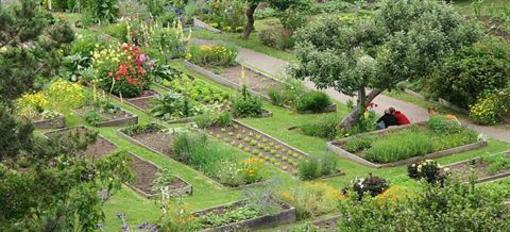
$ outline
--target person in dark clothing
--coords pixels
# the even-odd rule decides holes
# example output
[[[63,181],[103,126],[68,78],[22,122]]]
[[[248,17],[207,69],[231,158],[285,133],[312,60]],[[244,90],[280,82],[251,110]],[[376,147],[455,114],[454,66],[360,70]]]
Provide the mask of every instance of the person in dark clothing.
[[[385,110],[384,115],[380,118],[377,121],[377,129],[384,129],[389,127],[392,126],[398,125],[397,120],[393,114],[391,114],[389,110]]]

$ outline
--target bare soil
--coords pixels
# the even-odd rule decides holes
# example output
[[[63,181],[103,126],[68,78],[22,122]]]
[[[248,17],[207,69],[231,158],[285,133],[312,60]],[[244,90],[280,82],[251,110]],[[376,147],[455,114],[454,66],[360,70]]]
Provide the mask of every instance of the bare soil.
[[[333,232],[337,231],[337,228],[336,228],[339,217],[333,217],[328,219],[315,222],[314,225],[322,231],[327,232]]]
[[[101,122],[104,122],[119,119],[123,119],[128,118],[132,116],[131,114],[125,111],[121,110],[117,110],[116,112],[112,113],[106,112],[102,112],[94,108],[94,107],[87,106],[76,110],[76,111],[79,115],[84,116],[89,112],[91,111],[95,111],[99,114],[101,118]]]
[[[144,111],[150,110],[151,106],[151,103],[152,99],[158,95],[158,93],[152,90],[145,90],[140,97],[124,99],[125,100],[136,107]]]
[[[85,150],[81,151],[80,153],[86,156],[92,157],[96,159],[100,158],[104,156],[113,152],[117,147],[117,146],[102,137],[98,135],[95,143],[88,145]],[[83,135],[87,132],[91,132],[87,128],[81,127],[73,128],[45,133],[49,137],[56,137],[58,136],[62,137],[66,137],[76,135]]]
[[[154,185],[154,182],[157,178],[157,174],[159,170],[157,167],[150,163],[141,159],[136,156],[132,155],[132,162],[130,166],[134,173],[135,178],[132,183],[132,185],[139,189],[147,194],[152,194],[152,190]],[[175,178],[169,183],[170,189],[180,189],[186,187],[187,184],[178,178]]]
[[[232,82],[239,84],[241,86],[244,84],[249,88],[257,92],[267,94],[269,90],[272,86],[276,86],[280,83],[269,78],[265,77],[246,68],[244,68],[245,78],[243,81],[242,74],[242,66],[238,65],[233,67],[223,68],[219,74],[220,75],[225,78]]]
[[[490,34],[496,36],[501,37],[505,41],[510,44],[510,32],[504,29],[504,26],[505,22],[499,19],[497,19],[487,16],[483,16],[479,19],[487,29]]]
[[[140,134],[132,135],[131,137],[136,140],[145,145],[155,150],[168,155],[172,154],[172,150],[171,148],[173,140],[171,135],[167,133],[165,133],[161,131],[147,131],[145,132]]]
[[[506,169],[500,170],[494,174],[489,171],[489,164],[480,159],[472,160],[445,167],[448,168],[453,178],[459,179],[460,181],[465,182],[469,181],[469,180],[472,175],[472,171],[474,170],[478,180],[497,176],[498,175],[510,172],[510,170]],[[507,153],[507,157],[510,158],[510,153]]]

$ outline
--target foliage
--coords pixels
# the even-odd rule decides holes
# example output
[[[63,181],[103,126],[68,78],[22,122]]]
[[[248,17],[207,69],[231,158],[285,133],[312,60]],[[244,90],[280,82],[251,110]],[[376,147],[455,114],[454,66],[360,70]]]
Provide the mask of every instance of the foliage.
[[[223,128],[229,126],[232,122],[232,114],[229,112],[224,112],[220,113],[208,111],[207,110],[204,114],[197,116],[194,120],[197,125],[198,128],[205,129],[211,126],[216,125]]]
[[[510,49],[501,42],[494,40],[490,40],[487,42],[482,42],[469,46],[463,48],[459,51],[449,55],[442,65],[433,73],[432,77],[429,81],[429,91],[434,95],[445,99],[459,106],[467,109],[479,99],[485,92],[503,88],[507,86],[510,80]]]
[[[182,25],[178,20],[171,28],[169,24],[167,27],[165,27],[157,23],[152,26],[150,30],[150,34],[148,36],[148,47],[153,50],[157,51],[158,54],[164,58],[165,63],[171,59],[177,58],[181,58],[185,57],[186,53],[186,46],[189,40],[189,36],[185,36],[183,30]]]
[[[140,125],[132,125],[123,129],[122,128],[122,132],[129,136],[132,136],[141,134],[145,133],[158,132],[163,130],[163,127],[158,125],[159,124],[151,123],[150,124]]]
[[[82,86],[76,83],[72,83],[68,81],[60,80],[56,80],[50,83],[50,84],[44,92],[47,97],[49,104],[50,109],[60,112],[65,113],[69,113],[70,110],[77,108],[83,104],[85,99],[85,92]]]
[[[489,173],[493,174],[497,173],[501,171],[510,169],[510,157],[506,154],[499,154],[495,155],[486,157],[482,157],[480,161],[482,163],[488,164],[488,169]]]
[[[164,120],[171,120],[190,117],[200,114],[202,111],[200,107],[198,106],[188,98],[180,94],[174,93],[168,93],[170,94],[160,95],[153,99],[151,103],[151,112],[154,117],[160,118]]]
[[[336,128],[339,118],[337,115],[329,114],[321,116],[319,119],[313,121],[309,121],[299,126],[302,132],[306,135],[319,137],[324,138],[331,139],[335,138],[338,132]]]
[[[93,23],[111,23],[116,21],[118,16],[119,10],[119,0],[104,0],[100,1],[92,0],[87,0],[85,6],[85,10],[84,10],[86,17],[86,21]]]
[[[282,85],[271,86],[268,92],[268,96],[273,104],[279,106],[292,106],[296,105],[297,99],[309,90],[299,81],[290,79],[286,80],[286,84]]]
[[[413,163],[408,166],[408,175],[409,177],[414,179],[421,180],[423,179],[429,183],[433,184],[434,183],[442,182],[446,178],[445,174],[441,169],[439,165],[436,161],[432,160],[423,160],[425,161],[421,161]]]
[[[84,119],[89,125],[96,126],[100,123],[102,119],[100,114],[97,111],[93,110],[88,112],[84,115]]]
[[[439,187],[432,185],[426,185],[423,191],[418,192],[415,197],[394,201],[380,201],[370,198],[365,198],[360,202],[355,198],[349,201],[343,201],[339,210],[341,214],[337,229],[341,231],[403,231],[407,228],[420,231],[434,231],[438,230],[457,231],[500,231],[509,226],[509,210],[503,203],[502,195],[489,189],[476,187],[472,184],[464,185],[457,183],[449,183],[443,187]]]
[[[87,81],[98,83],[101,88],[119,96],[128,98],[140,96],[143,90],[147,88],[151,81],[148,74],[154,66],[146,54],[138,47],[128,44],[123,44],[122,47],[115,47],[95,50],[93,54],[92,65],[95,72],[95,78]]]
[[[298,163],[298,174],[301,180],[312,180],[322,177],[320,176],[325,176],[333,174],[336,172],[337,160],[336,156],[332,155],[327,155],[320,158],[310,158],[302,160]]]
[[[256,117],[261,115],[262,113],[262,102],[260,98],[256,96],[251,95],[248,91],[246,86],[243,86],[243,88],[241,92],[241,96],[238,97],[234,99],[232,109],[232,113],[234,117],[242,118],[247,117]]]
[[[0,141],[0,161],[2,161],[7,157],[11,158],[15,158],[20,154],[27,152],[31,150],[33,126],[29,123],[19,122],[12,114],[12,110],[8,107],[2,103],[0,103],[0,131],[2,135],[2,139]]]
[[[213,211],[197,218],[196,222],[199,229],[212,228],[221,226],[236,222],[238,222],[260,216],[260,212],[253,208],[248,206],[242,206],[240,207],[236,207],[232,209],[227,210],[221,214],[216,213],[218,212]]]
[[[236,48],[231,46],[217,45],[191,45],[189,48],[189,53],[187,57],[191,62],[198,65],[213,66],[221,66],[225,67],[232,66],[236,64],[237,50]]]
[[[349,140],[343,145],[346,150],[352,153],[356,153],[364,150],[369,149],[376,140],[376,138],[371,136],[363,135],[356,135]]]
[[[339,201],[343,198],[338,190],[323,182],[306,182],[301,186],[283,191],[278,194],[283,200],[291,204],[296,208],[297,218],[300,219],[312,218],[334,212],[338,205]]]
[[[342,93],[352,96],[356,93],[359,101],[356,106],[348,116],[342,121],[341,126],[348,131],[361,118],[366,107],[370,105],[374,98],[385,90],[395,88],[396,84],[404,80],[417,79],[427,75],[450,53],[476,41],[481,33],[474,24],[468,23],[449,6],[441,2],[429,0],[383,0],[372,18],[356,18],[353,23],[349,24],[334,18],[338,16],[325,17],[310,23],[296,33],[298,62],[291,70],[293,77],[300,79],[308,78],[320,89],[331,87]],[[366,88],[371,89],[371,93],[366,93]]]
[[[324,112],[326,108],[330,106],[332,102],[329,96],[323,92],[315,91],[310,91],[310,92],[303,94],[298,100],[297,98],[296,106],[295,106],[298,112],[310,112],[317,113]]]
[[[203,10],[201,11],[203,12],[200,16],[212,26],[226,32],[242,32],[243,28],[246,18],[244,12],[244,5],[242,0],[232,0],[230,1],[209,1],[202,6]]]
[[[161,216],[158,222],[159,227],[162,231],[173,232],[192,231],[197,228],[195,224],[194,224],[196,217],[191,213],[190,206],[184,203],[180,199],[174,200],[169,200],[162,202],[161,212]]]
[[[286,30],[282,29],[284,28],[272,27],[274,28],[269,28],[262,30],[258,33],[258,37],[259,39],[262,43],[263,44],[267,46],[272,47],[283,50],[291,49],[295,46],[295,41],[291,33]]]
[[[37,92],[35,93],[28,93],[24,94],[16,100],[16,110],[18,115],[29,118],[36,118],[47,108],[49,104],[48,100],[46,96],[43,92]]]
[[[427,127],[432,131],[435,133],[440,134],[446,135],[449,134],[453,134],[461,132],[463,130],[462,126],[459,121],[455,120],[451,120],[446,117],[448,116],[439,115],[438,116],[434,116],[429,118],[427,122]]]

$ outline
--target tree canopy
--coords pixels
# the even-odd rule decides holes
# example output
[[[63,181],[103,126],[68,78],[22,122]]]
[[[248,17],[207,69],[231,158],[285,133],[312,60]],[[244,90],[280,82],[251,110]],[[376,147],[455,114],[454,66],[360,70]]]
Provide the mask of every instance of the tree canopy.
[[[319,88],[333,87],[339,92],[349,95],[357,95],[358,103],[350,115],[345,118],[341,124],[343,128],[348,129],[359,120],[361,114],[377,95],[384,91],[394,89],[396,84],[404,80],[412,80],[426,77],[447,55],[465,45],[469,45],[477,41],[481,35],[479,28],[474,24],[466,22],[464,18],[453,10],[451,6],[441,2],[428,0],[384,0],[372,18],[364,19],[357,18],[352,24],[345,23],[335,16],[326,17],[312,23],[296,33],[298,64],[291,68],[294,77],[300,79],[309,78]],[[371,90],[367,95],[366,90]]]

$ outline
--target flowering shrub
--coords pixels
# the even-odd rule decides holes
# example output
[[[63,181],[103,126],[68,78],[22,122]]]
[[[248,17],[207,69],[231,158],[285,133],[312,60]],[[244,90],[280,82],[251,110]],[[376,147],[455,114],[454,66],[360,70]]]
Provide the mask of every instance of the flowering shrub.
[[[16,101],[16,106],[18,115],[29,118],[34,118],[38,116],[40,114],[47,108],[49,104],[47,98],[44,94],[43,92],[39,92],[35,93],[28,93],[23,95],[18,99]]]
[[[340,201],[344,198],[336,188],[330,186],[325,182],[305,182],[304,184],[293,189],[280,192],[279,195],[282,199],[295,207],[297,212],[297,217],[301,219],[323,215],[335,211],[339,201]]]
[[[242,161],[242,168],[240,171],[241,175],[242,173],[243,178],[247,184],[254,183],[262,180],[263,178],[262,170],[263,170],[264,161],[258,158],[253,157]]]
[[[237,50],[235,47],[220,45],[194,45],[190,47],[189,52],[187,58],[192,62],[199,65],[214,66],[231,66],[236,64]]]
[[[358,194],[358,198],[360,199],[366,194],[368,194],[374,197],[382,193],[387,190],[389,186],[388,185],[387,181],[383,178],[369,174],[369,176],[365,178],[355,180],[353,186],[353,190]]]
[[[47,96],[50,106],[50,109],[55,110],[62,113],[66,113],[72,109],[74,109],[82,105],[85,99],[85,92],[82,86],[76,83],[71,83],[71,82],[59,79],[51,83],[45,91],[45,95]]]
[[[123,44],[122,47],[118,47],[102,49],[97,50],[93,52],[93,57],[92,64],[97,76],[96,76],[99,86],[105,90],[122,97],[136,97],[141,95],[144,89],[146,89],[151,82],[149,76],[149,72],[153,69],[154,64],[140,48],[129,44]]]
[[[506,119],[510,119],[510,87],[505,88],[505,89],[492,93],[487,94],[476,101],[474,105],[471,106],[470,111],[470,117],[478,123],[484,125],[493,125],[501,121]]]
[[[411,178],[419,180],[423,179],[427,181],[429,183],[437,183],[438,181],[442,181],[446,178],[444,173],[436,161],[432,160],[425,160],[416,163],[410,164],[408,167],[408,176]]]

